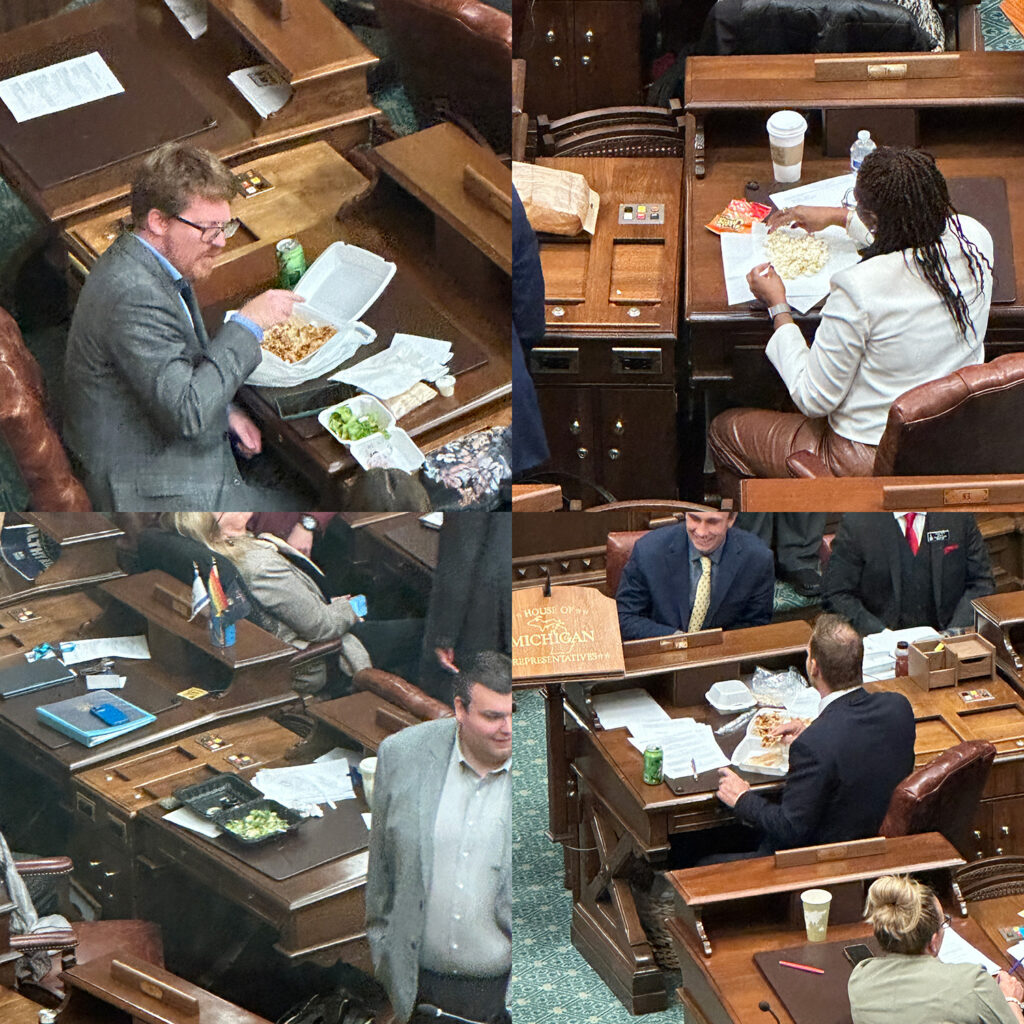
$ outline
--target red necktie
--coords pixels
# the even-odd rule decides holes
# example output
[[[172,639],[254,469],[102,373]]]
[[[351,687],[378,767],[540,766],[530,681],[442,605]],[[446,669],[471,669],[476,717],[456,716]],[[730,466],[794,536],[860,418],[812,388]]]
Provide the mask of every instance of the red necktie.
[[[912,554],[916,556],[919,548],[919,542],[914,528],[914,522],[918,514],[912,512],[905,515],[905,535]]]

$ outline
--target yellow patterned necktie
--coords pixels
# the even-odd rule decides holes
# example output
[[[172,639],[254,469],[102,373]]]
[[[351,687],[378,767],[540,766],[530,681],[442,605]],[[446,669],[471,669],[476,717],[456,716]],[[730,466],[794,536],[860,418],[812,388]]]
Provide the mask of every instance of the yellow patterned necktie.
[[[701,630],[710,604],[711,584],[711,571],[712,563],[710,557],[702,556],[700,560],[702,572],[697,585],[693,607],[688,627],[689,633]]]

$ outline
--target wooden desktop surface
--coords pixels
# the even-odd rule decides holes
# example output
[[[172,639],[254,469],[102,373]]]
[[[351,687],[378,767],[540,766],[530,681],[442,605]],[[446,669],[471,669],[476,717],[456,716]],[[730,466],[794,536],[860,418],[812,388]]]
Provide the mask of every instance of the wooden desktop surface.
[[[366,92],[365,75],[378,59],[317,0],[291,0],[294,16],[281,24],[265,15],[252,17],[255,0],[216,0],[210,6],[210,30],[201,38],[192,41],[162,0],[105,0],[0,35],[0,63],[29,60],[32,53],[45,51],[59,41],[96,34],[106,25],[116,25],[137,32],[138,47],[158,61],[215,117],[216,125],[195,137],[194,141],[225,159],[314,138],[326,138],[346,149],[366,138],[368,120],[379,113]],[[141,155],[41,191],[7,159],[3,171],[14,189],[44,218],[56,222],[126,195],[132,177],[141,162]],[[263,121],[227,78],[232,71],[255,64],[267,58],[290,76],[296,90],[292,100],[274,116]],[[258,46],[252,49],[254,25],[258,30]]]
[[[815,61],[826,58],[816,54],[780,54],[749,56],[693,56],[686,61],[685,108],[692,113],[724,109],[779,108],[821,108],[859,106],[944,106],[1024,106],[1024,57],[1014,52],[973,51],[956,53],[956,75],[948,77],[833,81],[815,81]],[[888,54],[856,54],[858,58],[876,57],[879,64],[899,63],[900,55]]]
[[[38,1024],[40,1005],[16,992],[4,987],[0,987],[0,1019],[6,1024]]]
[[[845,512],[878,512],[927,508],[951,512],[1017,511],[1021,508],[1024,488],[1020,474],[995,474],[983,477],[962,475],[948,476],[939,474],[934,476],[889,477],[826,477],[810,479],[745,479],[740,482],[740,509],[749,512],[776,511],[782,508],[792,512],[827,512],[840,508]],[[907,493],[911,487],[916,493]]]

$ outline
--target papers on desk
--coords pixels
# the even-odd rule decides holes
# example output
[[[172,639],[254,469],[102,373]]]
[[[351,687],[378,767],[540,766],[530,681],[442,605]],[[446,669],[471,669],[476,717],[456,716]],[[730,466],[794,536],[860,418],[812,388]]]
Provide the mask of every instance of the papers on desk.
[[[292,87],[270,64],[260,64],[254,66],[237,70],[228,75],[228,79],[238,90],[258,113],[264,119],[282,108],[292,96]]]
[[[208,23],[208,7],[207,0],[164,0],[165,3],[188,33],[192,39],[197,39],[207,31]]]
[[[868,682],[893,678],[895,674],[895,649],[898,641],[905,640],[911,643],[924,639],[934,639],[939,636],[932,627],[924,626],[895,630],[885,630],[864,637],[863,680]]]
[[[639,732],[634,732],[629,741],[641,754],[647,744],[656,743],[663,747],[663,769],[665,777],[678,778],[691,775],[694,769],[698,774],[728,766],[730,762],[717,743],[710,725],[699,723],[690,717],[659,723],[649,723],[638,726]]]
[[[196,813],[187,807],[181,807],[164,815],[163,819],[181,827],[191,830],[212,839],[220,835],[222,831],[218,825]]]
[[[351,763],[343,756],[306,765],[273,769],[263,769],[255,774],[251,781],[265,796],[299,812],[319,814],[318,804],[325,803],[333,807],[337,801],[355,798],[349,771]]]
[[[670,717],[647,691],[637,688],[595,695],[592,699],[592,705],[602,727],[607,730],[625,727],[634,735],[638,735],[639,728],[646,725],[659,724],[671,721]]]
[[[354,366],[342,369],[331,376],[331,380],[347,383],[382,400],[392,398],[403,393],[420,381],[434,381],[448,373],[448,365],[453,355],[451,343],[437,339],[399,333],[395,335],[388,349],[367,358]]]
[[[0,81],[0,98],[19,123],[125,92],[123,87],[99,53],[94,52]]]
[[[146,636],[139,635],[60,642],[61,658],[67,666],[97,660],[103,658],[117,658],[147,660],[151,657]]]
[[[1002,968],[962,937],[951,928],[946,928],[943,932],[943,939],[937,959],[943,963],[952,964],[977,964],[993,975],[997,974]]]
[[[839,271],[855,264],[860,259],[854,242],[841,227],[832,226],[819,233],[829,244],[829,258],[824,268],[816,274],[786,281],[787,302],[804,314],[829,293],[831,277]],[[763,224],[755,223],[750,235],[726,234],[721,235],[723,265],[727,290],[727,301],[731,305],[752,300],[753,296],[746,283],[746,275],[752,267],[768,261],[764,246],[766,231]],[[840,206],[846,193],[855,185],[856,175],[848,174],[770,194],[773,201],[780,210],[800,204],[811,205]]]

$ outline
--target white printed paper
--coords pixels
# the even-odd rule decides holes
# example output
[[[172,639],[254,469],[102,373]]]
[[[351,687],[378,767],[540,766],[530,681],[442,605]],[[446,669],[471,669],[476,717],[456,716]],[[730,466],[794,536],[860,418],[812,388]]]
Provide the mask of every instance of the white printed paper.
[[[125,92],[123,87],[98,52],[88,54],[19,75],[0,82],[0,98],[19,123]]]
[[[728,766],[730,762],[715,739],[710,726],[690,718],[683,718],[660,723],[650,723],[637,727],[629,741],[641,754],[648,743],[661,744],[663,751],[663,770],[666,777],[679,778]]]
[[[285,105],[292,95],[291,87],[274,68],[267,64],[261,64],[232,72],[228,76],[229,80],[253,107],[262,118],[267,118]]]
[[[951,928],[945,928],[943,932],[943,938],[937,959],[941,962],[949,964],[977,964],[994,976],[1002,969],[995,963]]]
[[[192,39],[197,39],[207,31],[208,24],[208,7],[207,0],[164,0],[167,6],[186,30]]]
[[[437,339],[400,333],[395,335],[388,349],[369,357],[353,366],[339,370],[329,379],[351,384],[383,401],[403,393],[420,381],[434,381],[446,374],[453,353],[451,343]]]
[[[809,205],[837,207],[841,205],[847,193],[856,185],[856,173],[846,174],[771,193],[770,197],[778,209],[784,209],[799,205]]]
[[[640,727],[652,724],[658,724],[670,721],[670,717],[667,713],[647,691],[636,688],[595,695],[592,699],[592,705],[602,726],[606,731],[626,726],[635,737]]]
[[[336,801],[354,798],[354,792],[349,774],[349,763],[346,758],[342,758],[305,765],[273,769],[263,769],[255,774],[251,781],[265,796],[297,811],[304,812],[310,807],[324,803],[333,806]]]
[[[104,658],[117,658],[147,660],[151,657],[146,636],[138,635],[60,642],[61,657],[65,665],[72,665]]]
[[[210,838],[215,838],[220,835],[222,831],[219,826],[199,815],[187,807],[182,807],[163,816],[164,819],[176,825],[193,831]]]

